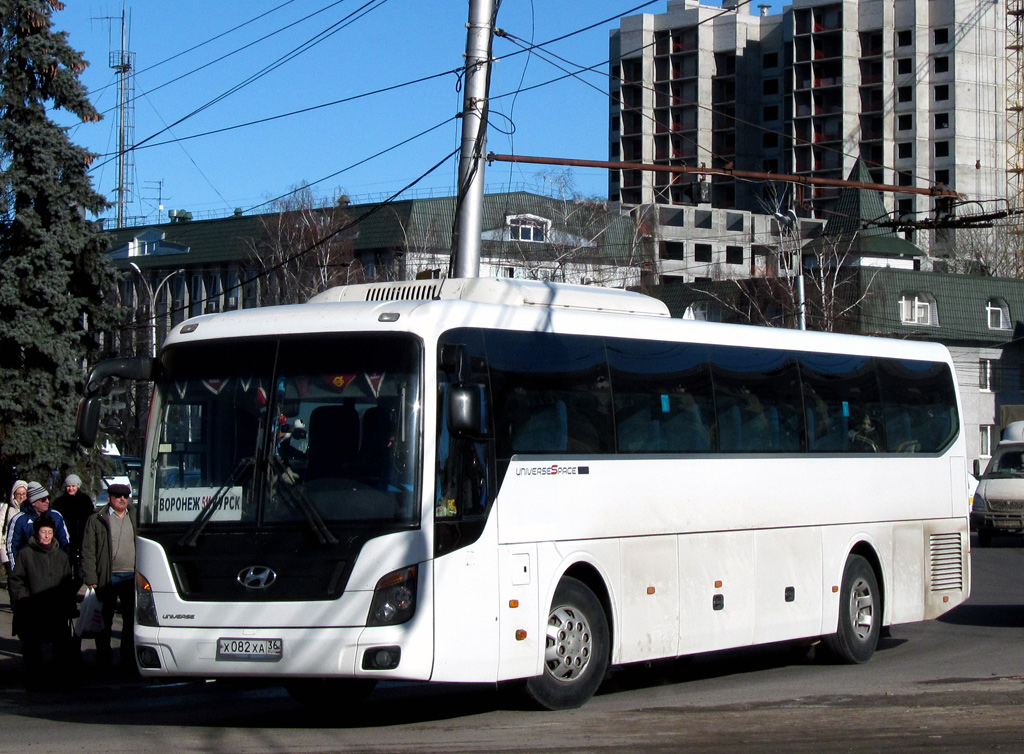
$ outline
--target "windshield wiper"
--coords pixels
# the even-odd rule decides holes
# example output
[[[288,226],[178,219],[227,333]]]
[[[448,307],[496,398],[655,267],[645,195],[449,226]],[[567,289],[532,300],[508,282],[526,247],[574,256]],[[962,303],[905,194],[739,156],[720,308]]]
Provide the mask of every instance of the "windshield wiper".
[[[241,459],[229,475],[227,479],[211,498],[209,502],[201,511],[178,542],[180,546],[194,547],[199,536],[221,505],[227,494],[241,477],[242,473],[250,467],[255,466],[255,461],[253,457],[247,457]]]
[[[321,544],[337,545],[338,541],[328,528],[317,510],[309,501],[302,489],[293,485],[280,483],[280,479],[289,473],[293,473],[289,467],[284,464],[280,457],[275,455],[271,459],[271,463],[279,475],[279,483],[275,492],[280,495],[285,501],[302,512]]]

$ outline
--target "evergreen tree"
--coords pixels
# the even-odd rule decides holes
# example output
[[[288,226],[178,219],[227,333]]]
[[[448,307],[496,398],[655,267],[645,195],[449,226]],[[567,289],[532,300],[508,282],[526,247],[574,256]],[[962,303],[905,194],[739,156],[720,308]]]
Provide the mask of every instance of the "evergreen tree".
[[[50,108],[66,110],[85,123],[100,119],[78,77],[87,64],[80,53],[69,47],[66,33],[53,31],[51,14],[64,6],[57,0],[0,0],[0,271],[0,460],[8,474],[14,466],[21,477],[46,482],[50,471],[78,464],[74,428],[77,404],[87,362],[98,346],[95,334],[112,328],[117,311],[104,301],[104,292],[114,291],[115,277],[104,253],[107,244],[85,213],[98,213],[107,203],[93,188],[87,167],[95,156],[70,142],[67,132],[48,117]]]

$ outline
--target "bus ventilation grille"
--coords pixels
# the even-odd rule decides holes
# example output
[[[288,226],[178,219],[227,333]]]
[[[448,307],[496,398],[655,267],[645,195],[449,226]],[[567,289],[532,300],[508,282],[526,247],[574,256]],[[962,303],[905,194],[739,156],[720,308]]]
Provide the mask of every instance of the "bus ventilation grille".
[[[957,532],[930,535],[931,581],[931,592],[963,589],[964,576],[961,535]]]
[[[365,301],[426,301],[438,298],[440,285],[440,281],[413,285],[387,286],[372,286],[367,288]]]

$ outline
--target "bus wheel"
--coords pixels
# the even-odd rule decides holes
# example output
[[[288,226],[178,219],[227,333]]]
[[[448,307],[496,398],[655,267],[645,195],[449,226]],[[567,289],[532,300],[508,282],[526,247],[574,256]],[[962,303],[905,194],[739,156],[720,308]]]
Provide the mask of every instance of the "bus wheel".
[[[881,630],[882,612],[881,597],[875,572],[866,559],[858,555],[851,555],[848,560],[844,572],[840,594],[838,633],[825,638],[826,644],[833,654],[843,662],[854,664],[867,662],[872,656],[877,646]]]
[[[549,614],[547,627],[543,674],[527,680],[525,689],[529,698],[543,709],[553,710],[578,708],[593,696],[602,682],[610,660],[609,628],[602,606],[592,591],[580,581],[566,576],[558,585]]]
[[[293,700],[313,711],[336,712],[361,704],[376,686],[376,679],[330,678],[295,679],[284,686]]]

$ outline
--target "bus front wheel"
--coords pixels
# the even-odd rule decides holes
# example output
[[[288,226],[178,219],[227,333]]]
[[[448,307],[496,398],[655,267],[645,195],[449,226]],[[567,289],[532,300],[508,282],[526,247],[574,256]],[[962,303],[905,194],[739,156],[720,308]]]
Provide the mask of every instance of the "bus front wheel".
[[[841,589],[837,633],[826,638],[826,644],[833,654],[843,662],[854,664],[867,662],[872,656],[877,646],[881,630],[882,612],[881,596],[876,575],[870,563],[862,556],[851,554],[844,570]]]
[[[610,660],[609,628],[602,605],[592,591],[583,583],[570,577],[564,577],[556,589],[547,624],[543,674],[527,680],[525,688],[527,696],[541,708],[551,710],[571,709],[579,707],[592,697],[602,682]]]

